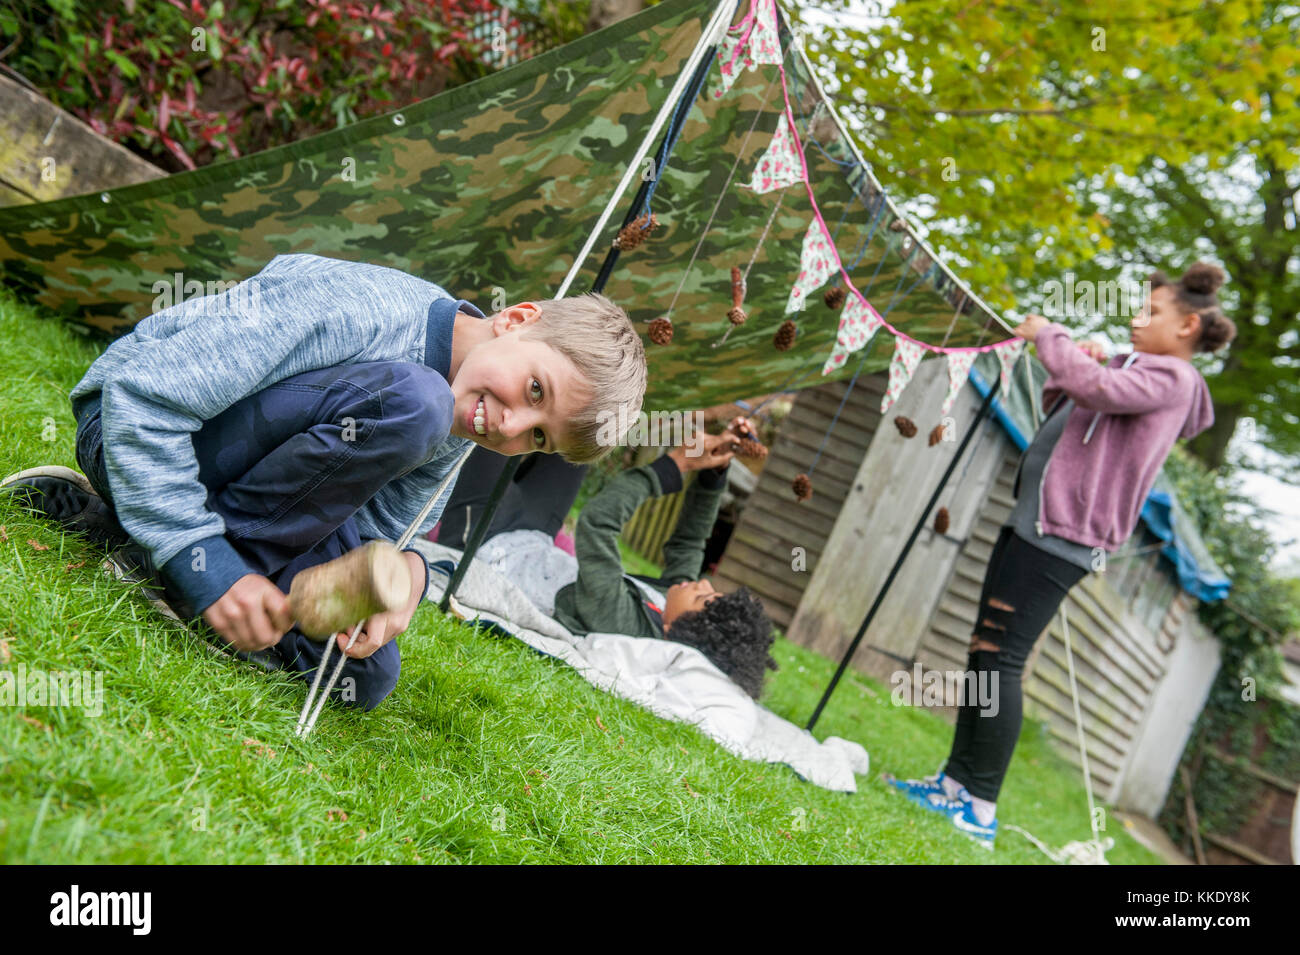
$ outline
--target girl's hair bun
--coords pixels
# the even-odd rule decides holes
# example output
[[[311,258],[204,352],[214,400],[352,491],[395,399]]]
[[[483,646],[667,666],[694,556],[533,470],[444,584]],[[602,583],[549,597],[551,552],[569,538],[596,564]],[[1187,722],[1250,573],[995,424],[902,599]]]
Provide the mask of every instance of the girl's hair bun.
[[[1180,284],[1188,291],[1198,295],[1212,295],[1222,286],[1226,277],[1223,269],[1213,264],[1199,261],[1189,266],[1180,280]]]
[[[1218,351],[1235,338],[1237,331],[1235,324],[1215,306],[1199,313],[1202,327],[1201,334],[1197,347],[1200,351],[1213,353]]]

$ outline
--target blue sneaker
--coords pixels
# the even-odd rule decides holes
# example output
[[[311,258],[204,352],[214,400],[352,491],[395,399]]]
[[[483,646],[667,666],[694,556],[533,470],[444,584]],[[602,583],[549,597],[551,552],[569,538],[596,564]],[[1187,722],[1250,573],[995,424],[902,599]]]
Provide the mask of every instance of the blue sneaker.
[[[885,781],[912,801],[926,808],[934,808],[929,802],[930,796],[946,797],[946,793],[942,783],[946,775],[941,771],[932,776],[919,780],[902,780],[888,773],[883,774]]]
[[[998,826],[996,817],[987,825],[980,823],[976,816],[972,802],[963,787],[960,796],[966,798],[955,798],[942,795],[928,797],[931,804],[928,808],[946,815],[957,829],[988,850],[993,850]]]

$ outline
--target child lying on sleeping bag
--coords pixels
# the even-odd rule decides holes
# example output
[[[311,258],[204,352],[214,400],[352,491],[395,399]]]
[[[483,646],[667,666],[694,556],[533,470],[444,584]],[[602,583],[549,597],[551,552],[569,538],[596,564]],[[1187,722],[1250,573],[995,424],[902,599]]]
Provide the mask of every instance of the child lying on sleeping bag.
[[[761,693],[766,670],[778,668],[769,651],[774,639],[770,623],[757,597],[745,587],[724,595],[700,575],[705,551],[726,485],[726,472],[740,434],[752,431],[744,418],[736,418],[721,435],[705,436],[699,455],[679,446],[650,464],[622,471],[584,505],[575,532],[576,561],[552,543],[576,497],[585,470],[549,458],[526,462],[500,502],[481,552],[539,607],[576,635],[597,632],[673,640],[699,649],[718,668],[756,699]],[[694,471],[698,476],[686,489],[680,517],[664,549],[664,570],[659,578],[639,577],[624,573],[617,542],[624,526],[644,500],[682,490],[686,473]],[[506,460],[476,449],[447,508],[436,539],[443,545],[462,548]]]

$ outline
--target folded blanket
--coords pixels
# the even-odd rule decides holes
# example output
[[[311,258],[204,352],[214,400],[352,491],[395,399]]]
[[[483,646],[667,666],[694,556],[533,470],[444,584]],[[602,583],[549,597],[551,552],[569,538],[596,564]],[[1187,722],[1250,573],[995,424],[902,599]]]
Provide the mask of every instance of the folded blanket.
[[[576,561],[539,532],[514,532],[491,538],[480,550],[454,596],[457,606],[471,618],[497,625],[529,646],[570,665],[594,686],[644,707],[664,718],[691,724],[735,755],[751,760],[786,764],[803,779],[830,790],[856,792],[855,774],[869,773],[869,756],[861,745],[832,736],[822,741],[756,703],[696,649],[669,641],[598,632],[577,637],[541,609],[553,610],[554,593],[576,576]],[[429,600],[440,600],[452,567],[462,557],[459,550],[419,539],[412,544],[422,552],[434,570],[428,586]]]

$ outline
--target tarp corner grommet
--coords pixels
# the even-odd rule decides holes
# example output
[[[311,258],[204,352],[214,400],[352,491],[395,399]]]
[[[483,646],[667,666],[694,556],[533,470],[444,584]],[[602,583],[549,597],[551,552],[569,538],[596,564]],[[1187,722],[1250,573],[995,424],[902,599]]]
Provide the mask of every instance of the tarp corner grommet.
[[[103,203],[109,203],[111,200],[110,194],[107,192],[101,192],[100,198]]]
[[[405,125],[406,120],[403,114],[399,113],[393,115],[393,120],[394,124],[399,127]]]

